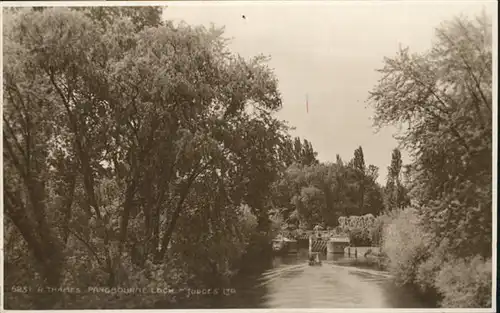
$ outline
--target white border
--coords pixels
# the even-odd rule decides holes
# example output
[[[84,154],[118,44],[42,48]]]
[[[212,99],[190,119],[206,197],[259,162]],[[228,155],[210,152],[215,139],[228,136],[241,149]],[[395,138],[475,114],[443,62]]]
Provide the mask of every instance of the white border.
[[[8,7],[62,7],[95,6],[190,6],[192,7],[207,6],[213,7],[242,5],[247,6],[278,5],[302,5],[314,6],[337,5],[358,5],[360,6],[388,4],[422,3],[422,0],[403,0],[399,1],[389,0],[241,0],[237,1],[233,0],[182,0],[172,1],[168,0],[162,1],[114,1],[110,0],[106,1],[99,1],[5,1],[1,2],[1,6]],[[498,3],[494,0],[435,0],[431,3],[439,3],[443,4],[452,2],[473,3],[483,2],[484,3]],[[432,1],[424,1],[428,3]]]
[[[375,309],[371,308],[361,309],[317,309],[313,308],[301,309],[203,309],[177,310],[173,309],[163,310],[93,310],[91,311],[110,312],[139,311],[146,312],[169,311],[169,313],[192,312],[230,312],[290,313],[362,312],[378,312],[382,313],[389,312],[460,312],[466,313],[479,312],[496,312],[497,305],[496,296],[497,267],[496,269],[497,255],[497,185],[498,129],[498,92],[496,86],[498,86],[498,75],[497,71],[498,65],[498,17],[493,11],[492,15],[493,51],[493,82],[493,149],[492,168],[493,172],[492,189],[493,204],[492,209],[493,213],[492,220],[493,224],[492,231],[492,262],[493,266],[492,275],[492,308],[478,309],[448,309],[444,308],[428,309],[423,308],[415,309],[393,309],[389,308]],[[153,5],[162,6],[195,6],[256,5],[282,5],[301,4],[313,5],[340,4],[373,5],[390,2],[388,1],[360,1],[356,0],[346,1],[304,1],[300,0],[278,1],[270,0],[266,1],[111,1],[8,1],[0,3],[1,10],[0,15],[0,20],[3,21],[3,7],[56,6],[60,7],[77,6],[149,6]],[[0,310],[3,310],[3,192],[0,196],[0,218],[2,227],[0,229],[0,286],[2,294],[0,300]],[[9,310],[9,312],[61,312],[57,310],[41,310],[37,311],[23,310]],[[0,28],[2,36],[0,44],[0,55],[3,55],[3,22]],[[0,170],[0,189],[3,191],[3,166]],[[0,137],[3,137],[3,119],[0,123]],[[493,2],[498,11],[498,1],[483,1],[484,3]],[[3,74],[3,57],[0,57],[0,66]],[[3,106],[3,88],[0,89],[0,96]],[[87,312],[90,310],[70,310],[74,312]],[[3,87],[3,75],[0,76],[0,83]],[[3,152],[0,156],[0,163],[3,164]],[[0,143],[0,150],[3,150],[3,139]],[[400,1],[400,3],[409,2],[419,2],[417,1]],[[449,0],[442,0],[437,2],[452,2]],[[3,113],[1,107],[0,113]]]
[[[144,310],[137,309],[133,310],[65,310],[77,313],[89,313],[89,311],[108,312],[135,312],[139,311],[141,312],[158,313],[160,310],[168,313],[207,313],[205,312],[221,313],[221,311],[225,313],[243,313],[247,312],[264,313],[320,313],[343,312],[355,313],[359,312],[382,313],[390,313],[394,312],[409,313],[433,312],[435,313],[448,312],[464,313],[495,312],[490,309],[428,309],[423,308],[419,309],[398,309],[382,308],[372,309],[368,308],[364,309],[322,309],[309,308],[305,309],[184,309],[186,310],[170,309]],[[64,312],[64,310],[41,310],[37,311],[21,310],[5,310],[8,312],[15,312],[19,313],[32,312],[42,312],[49,313]]]

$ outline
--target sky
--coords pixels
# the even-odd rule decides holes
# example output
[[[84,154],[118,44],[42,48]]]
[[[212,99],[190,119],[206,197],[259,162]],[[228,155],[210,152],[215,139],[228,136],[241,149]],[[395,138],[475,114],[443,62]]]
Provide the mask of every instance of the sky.
[[[184,21],[190,24],[225,26],[225,36],[232,39],[228,46],[233,52],[248,57],[264,54],[271,57],[269,64],[279,81],[279,89],[282,95],[283,107],[277,116],[296,128],[291,134],[309,140],[317,152],[319,161],[334,162],[338,153],[345,161],[351,159],[357,147],[362,146],[366,163],[379,167],[379,182],[384,185],[392,151],[399,144],[393,137],[395,128],[386,128],[377,133],[372,126],[373,111],[366,102],[370,92],[377,83],[379,76],[375,69],[383,67],[383,57],[393,57],[401,46],[408,46],[412,52],[423,52],[430,48],[434,37],[434,29],[442,22],[460,14],[471,16],[478,14],[483,8],[492,16],[496,11],[496,3],[491,1],[433,1],[318,1],[300,2],[296,1],[220,2],[170,2],[164,12],[163,18],[177,22]],[[403,151],[403,163],[409,162],[409,156]],[[309,100],[309,113],[306,112],[306,94]]]

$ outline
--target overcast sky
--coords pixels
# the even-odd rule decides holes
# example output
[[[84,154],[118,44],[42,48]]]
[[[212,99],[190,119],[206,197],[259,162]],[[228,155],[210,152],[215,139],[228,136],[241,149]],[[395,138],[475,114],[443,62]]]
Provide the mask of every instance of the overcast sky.
[[[379,182],[384,183],[393,148],[398,145],[392,136],[395,130],[387,129],[375,134],[371,121],[372,111],[365,103],[368,93],[377,82],[379,74],[374,70],[381,67],[384,56],[394,56],[400,44],[409,47],[413,52],[424,51],[429,48],[434,36],[434,30],[441,22],[460,14],[475,15],[485,8],[490,15],[496,12],[496,2],[476,1],[383,1],[344,2],[340,1],[316,2],[234,2],[204,3],[200,2],[180,3],[169,3],[169,7],[164,11],[164,18],[194,24],[226,26],[226,36],[233,38],[230,47],[232,51],[246,57],[254,56],[261,53],[271,56],[270,64],[279,80],[279,86],[283,101],[283,108],[277,116],[296,128],[293,134],[310,140],[321,161],[334,161],[337,153],[345,160],[351,159],[356,148],[362,145],[366,163],[380,167]],[[306,113],[306,93],[309,98],[309,113]],[[404,153],[405,163],[409,160]]]

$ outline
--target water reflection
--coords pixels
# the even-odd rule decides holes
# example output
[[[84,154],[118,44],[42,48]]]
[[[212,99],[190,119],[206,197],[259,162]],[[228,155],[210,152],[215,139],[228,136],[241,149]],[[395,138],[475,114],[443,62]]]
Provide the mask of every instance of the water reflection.
[[[392,281],[390,275],[380,271],[341,265],[346,261],[346,257],[335,255],[322,255],[323,266],[308,266],[308,253],[306,249],[295,255],[279,256],[275,257],[267,270],[253,277],[247,277],[235,285],[236,294],[211,304],[215,308],[416,308],[431,307],[416,296],[412,291],[396,286]],[[191,302],[190,308],[202,307]]]
[[[316,266],[310,267],[306,263],[289,270],[282,269],[283,274],[266,281],[268,292],[266,298],[266,306],[273,308],[330,308],[334,307],[341,308],[351,308],[362,307],[367,308],[376,307],[386,307],[382,291],[377,285],[365,280],[354,274],[347,268],[334,267],[332,264],[324,263],[323,266]]]

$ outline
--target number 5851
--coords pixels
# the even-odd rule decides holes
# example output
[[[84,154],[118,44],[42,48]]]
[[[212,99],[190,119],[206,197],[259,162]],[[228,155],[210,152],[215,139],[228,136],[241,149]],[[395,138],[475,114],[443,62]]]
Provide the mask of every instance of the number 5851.
[[[29,289],[28,287],[24,286],[13,286],[12,288],[12,292],[21,293],[28,293]]]

